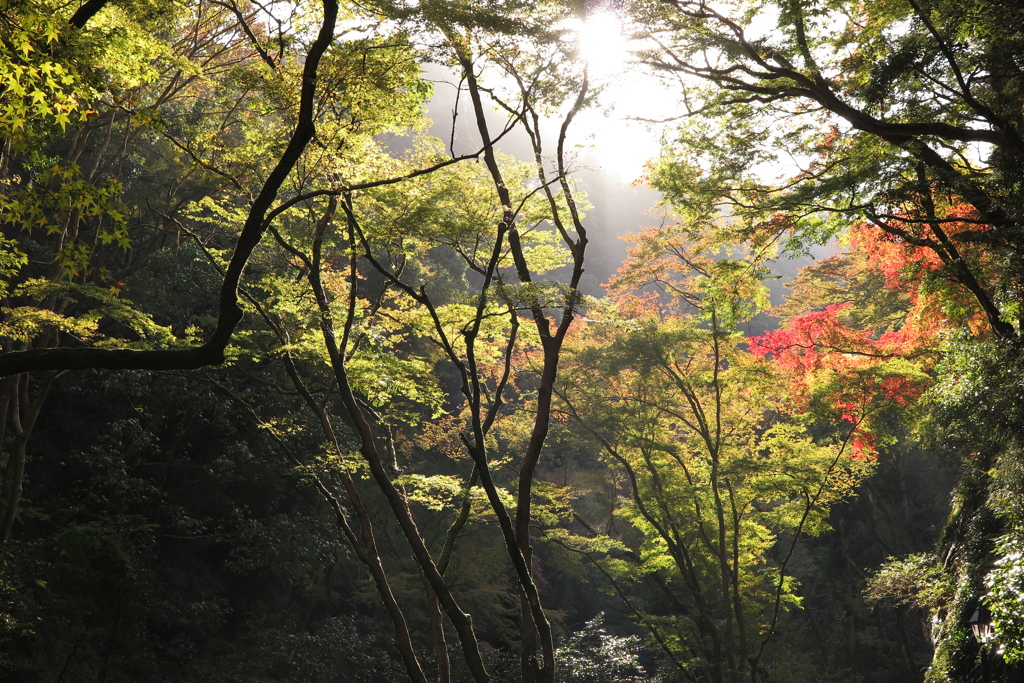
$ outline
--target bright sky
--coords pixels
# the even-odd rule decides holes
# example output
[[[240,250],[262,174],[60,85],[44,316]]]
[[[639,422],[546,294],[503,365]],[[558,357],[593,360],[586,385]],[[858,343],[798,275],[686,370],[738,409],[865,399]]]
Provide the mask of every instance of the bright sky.
[[[664,83],[644,73],[632,63],[635,59],[631,51],[643,47],[642,42],[630,40],[624,33],[628,28],[623,17],[612,11],[600,11],[590,15],[586,21],[570,20],[564,27],[579,34],[581,57],[588,65],[591,87],[600,89],[599,107],[584,110],[575,119],[570,131],[570,143],[578,148],[577,159],[586,168],[606,175],[626,185],[639,178],[644,172],[644,164],[659,153],[663,125],[644,123],[638,119],[666,119],[676,114],[679,99],[675,93],[667,92]],[[451,135],[451,109],[454,103],[456,77],[444,68],[427,66],[426,76],[437,83],[430,113],[435,122],[433,133],[447,141]],[[458,125],[455,133],[456,151],[463,154],[479,145],[468,111],[468,96],[463,94]],[[527,159],[531,156],[524,143],[511,136],[498,145],[505,151]],[[554,115],[544,126],[543,133],[549,148],[557,137],[561,119]],[[493,122],[495,126],[506,117],[499,112]],[[493,73],[488,76],[500,83],[502,78]],[[506,83],[508,91],[515,90],[511,83]]]
[[[659,153],[662,125],[642,123],[636,119],[665,119],[676,113],[677,98],[666,92],[664,83],[644,73],[632,63],[634,57],[631,51],[644,47],[639,41],[631,41],[627,36],[629,28],[621,16],[611,11],[593,13],[575,29],[579,31],[581,56],[588,64],[591,81],[603,90],[601,96],[602,108],[584,111],[575,122],[577,134],[582,134],[592,147],[584,156],[585,162],[625,182],[630,182],[642,175],[645,162]]]

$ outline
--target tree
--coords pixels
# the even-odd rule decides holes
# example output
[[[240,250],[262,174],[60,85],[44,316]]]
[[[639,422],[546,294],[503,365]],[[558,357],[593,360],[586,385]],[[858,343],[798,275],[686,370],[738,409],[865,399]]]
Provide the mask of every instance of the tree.
[[[232,35],[225,10],[200,3],[193,12],[172,16],[162,12],[140,20],[132,15],[133,8],[109,11],[88,30],[65,26],[62,12],[49,13],[46,5],[26,5],[24,13],[11,15],[32,26],[52,26],[33,43],[26,31],[22,62],[31,58],[40,64],[12,64],[13,73],[51,74],[43,80],[61,85],[47,97],[43,89],[30,118],[10,124],[2,167],[5,190],[0,209],[10,254],[4,274],[3,363],[17,357],[85,352],[118,355],[111,347],[168,351],[186,331],[168,329],[124,295],[126,282],[167,239],[176,215],[199,184],[223,188],[223,177],[212,182],[200,156],[186,157],[169,172],[181,175],[163,193],[148,194],[178,150],[172,147],[184,116],[208,116],[219,123],[223,138],[233,135],[238,110],[224,112],[211,100],[196,106],[194,98],[253,65],[256,55],[239,34]],[[1,538],[9,538],[20,499],[26,447],[54,376],[50,371],[36,385],[20,365],[4,381],[4,421],[15,435],[5,470]],[[73,103],[80,115],[70,127],[66,114]],[[238,173],[235,183],[254,180]],[[154,36],[175,35],[174,41]]]
[[[836,532],[831,542],[814,547],[815,568],[807,578],[806,595],[814,596],[807,608],[808,626],[821,653],[820,670],[845,668],[873,680],[919,677],[924,656],[931,658],[934,648],[913,623],[945,603],[947,585],[934,565],[929,579],[920,583],[925,598],[895,592],[883,600],[881,586],[897,589],[933,560],[941,519],[950,514],[945,498],[952,483],[947,462],[919,439],[931,429],[922,422],[926,412],[922,399],[937,380],[944,336],[963,326],[985,328],[985,321],[964,296],[933,275],[940,266],[931,251],[893,241],[869,223],[851,226],[847,247],[800,270],[784,306],[773,310],[782,317],[780,328],[749,340],[751,352],[771,360],[802,407],[824,430],[835,424],[854,428],[853,450],[877,462],[873,475],[860,484],[864,494],[838,507],[829,520]],[[875,577],[866,580],[860,569],[884,564]],[[885,634],[877,641],[868,633],[872,626]],[[859,596],[867,591],[867,605]]]
[[[477,484],[483,489],[513,570],[521,607],[521,676],[526,682],[555,680],[554,638],[533,577],[531,533],[535,473],[550,421],[552,395],[562,343],[579,305],[578,287],[587,240],[582,214],[566,172],[565,136],[573,117],[586,101],[586,74],[568,101],[552,169],[539,128],[539,109],[546,88],[566,86],[552,76],[569,62],[563,46],[538,44],[548,51],[540,61],[514,47],[502,52],[499,64],[516,79],[516,104],[495,97],[525,129],[533,145],[537,161],[527,177],[498,158],[485,112],[477,52],[510,39],[500,32],[487,32],[459,17],[438,17],[426,12],[463,74],[482,148],[484,178],[472,178],[468,187],[445,179],[446,170],[395,188],[389,180],[322,192],[333,197],[317,211],[317,222],[308,248],[275,232],[275,237],[296,260],[314,298],[324,350],[362,458],[399,527],[422,575],[435,624],[435,655],[440,663],[447,659],[440,613],[452,624],[473,679],[489,680],[472,620],[444,580],[445,566],[469,513],[469,496]],[[405,483],[387,466],[388,454],[398,461],[392,428],[405,419],[391,413],[358,374],[361,349],[367,348],[368,326],[385,316],[399,323],[392,331],[417,347],[428,345],[439,352],[421,365],[451,364],[461,405],[450,415],[474,467],[459,483],[466,501],[439,549],[432,552],[417,522]],[[544,365],[531,410],[533,424],[519,453],[504,454],[494,446],[493,428],[512,404],[512,363],[529,333]],[[425,277],[438,268],[431,258],[413,260],[414,251],[458,255],[462,267],[482,281],[474,292],[436,292]],[[495,480],[495,460],[516,454],[519,465],[513,515],[506,506],[507,494]],[[408,635],[399,635],[408,674],[416,681],[424,676]],[[538,279],[567,255],[572,271],[565,285]],[[332,286],[331,241],[346,262],[341,281]],[[380,279],[379,291],[371,294],[361,282],[367,278],[364,268]],[[338,207],[344,219],[340,236],[329,233]],[[532,35],[521,24],[514,27],[513,38],[520,42]],[[395,605],[396,630],[402,631],[399,605]],[[532,330],[525,333],[520,315],[526,315]],[[357,496],[350,490],[347,497],[358,508]],[[380,380],[380,360],[371,371]],[[558,311],[554,324],[549,318],[549,309]],[[361,301],[360,290],[376,301]]]
[[[306,45],[299,41],[293,45],[302,51],[301,70],[291,70],[282,86],[295,88],[299,99],[286,103],[294,117],[290,132],[274,166],[261,181],[261,186],[248,208],[246,221],[233,247],[220,292],[217,326],[206,343],[182,348],[156,349],[106,348],[91,346],[55,348],[29,348],[9,350],[0,357],[0,371],[5,376],[41,370],[61,370],[91,368],[124,369],[176,369],[200,367],[223,362],[225,349],[242,315],[238,302],[237,288],[243,271],[266,229],[267,217],[273,208],[279,192],[314,136],[316,108],[319,93],[317,86],[321,61],[333,43],[339,4],[329,0],[323,4],[314,39]],[[171,92],[175,90],[185,78],[171,79]],[[113,119],[122,119],[123,115],[115,113]],[[219,52],[223,45],[214,42]],[[247,21],[242,12],[242,24]]]
[[[803,270],[792,286],[793,292],[787,299],[782,327],[750,339],[750,350],[760,357],[771,357],[792,380],[791,391],[805,409],[855,425],[853,450],[863,457],[874,457],[888,435],[876,428],[902,412],[909,423],[909,411],[930,385],[943,331],[951,330],[948,305],[943,313],[941,296],[927,286],[929,275],[939,267],[930,251],[892,243],[881,230],[864,224],[851,228],[849,248]]]
[[[478,484],[501,530],[522,608],[523,680],[554,680],[554,638],[532,576],[531,532],[535,473],[547,430],[561,344],[578,307],[586,234],[567,169],[566,134],[574,114],[587,102],[587,80],[555,26],[568,10],[507,5],[486,8],[386,7],[366,19],[401,23],[394,36],[375,24],[365,38],[337,39],[338,4],[329,2],[318,8],[289,7],[288,12],[232,3],[198,6],[190,27],[160,13],[154,27],[117,14],[123,8],[90,6],[70,18],[69,40],[88,42],[112,22],[115,35],[129,34],[151,51],[138,50],[141,81],[110,93],[109,131],[123,123],[122,158],[151,151],[168,174],[188,170],[163,207],[147,206],[160,228],[145,249],[128,253],[159,258],[169,237],[193,240],[220,277],[216,325],[159,326],[127,304],[128,293],[155,304],[153,271],[136,262],[110,290],[108,309],[79,313],[85,324],[136,323],[131,333],[95,341],[53,314],[65,304],[48,302],[39,328],[24,332],[25,306],[8,309],[10,347],[0,360],[17,400],[36,374],[87,368],[181,370],[223,363],[235,330],[244,324],[239,363],[277,362],[329,443],[330,464],[301,452],[268,412],[222,382],[221,390],[268,428],[279,448],[312,478],[354,551],[368,569],[394,626],[396,642],[409,678],[424,681],[423,659],[375,542],[379,528],[398,525],[423,577],[439,678],[449,678],[444,614],[455,631],[473,678],[488,680],[472,621],[442,576],[469,512],[457,515],[442,547],[431,549],[415,518],[425,492],[443,482],[460,489],[468,511]],[[417,137],[425,88],[407,38],[415,30],[463,72],[482,151],[458,158]],[[391,468],[411,427],[440,417],[442,399],[456,398],[427,376],[437,363],[450,363],[465,404],[454,408],[445,426],[462,424],[465,447],[475,464],[461,479],[430,471],[398,477]],[[494,482],[495,423],[512,405],[512,363],[526,336],[533,337],[545,365],[539,385],[522,392],[536,397],[515,484]],[[99,256],[86,248],[58,257],[50,285],[85,296],[102,294],[91,279]],[[527,130],[537,158],[529,177],[499,158],[493,144],[515,124]],[[565,119],[551,158],[540,135],[541,110],[563,106]],[[7,531],[17,513],[24,459],[8,458]],[[507,96],[479,84],[484,56],[511,76],[514,90]],[[27,225],[46,212],[16,199],[5,205],[8,225]],[[78,201],[99,205],[106,195],[90,199],[87,186],[64,174],[52,184]],[[484,110],[487,96],[512,113],[506,130],[492,135]],[[384,147],[381,134],[409,134],[414,150],[404,158]],[[376,487],[368,495],[349,461],[353,444]],[[16,296],[33,294],[16,268],[22,252],[11,252],[10,274]],[[572,271],[564,285],[539,279],[568,257]],[[364,504],[366,495],[381,497],[392,515],[373,519]],[[430,274],[447,266],[453,287],[437,292]],[[484,281],[476,293],[457,286],[467,270]],[[447,168],[480,157],[485,175]],[[252,328],[242,322],[242,301],[259,316]],[[333,373],[333,386],[316,379],[317,370]],[[146,30],[172,38],[147,43]],[[277,246],[260,245],[269,230]],[[510,515],[506,487],[517,500]],[[533,332],[522,334],[524,311]],[[531,39],[534,52],[515,43]],[[198,48],[179,37],[196,36]],[[131,197],[138,208],[149,198]]]
[[[617,314],[577,329],[568,381],[560,393],[566,413],[579,422],[624,481],[630,500],[616,512],[642,539],[631,562],[620,545],[608,574],[636,580],[654,576],[663,608],[630,607],[651,630],[685,681],[759,681],[775,666],[769,646],[784,611],[800,604],[790,563],[802,537],[823,532],[831,505],[849,495],[871,465],[849,448],[852,430],[816,444],[798,418],[798,403],[783,390],[770,366],[743,349],[744,339],[735,326],[756,312],[763,297],[758,260],[719,258],[711,235],[694,244],[701,231],[686,223],[650,229],[640,235],[614,285],[620,291]],[[643,296],[634,288],[654,285],[664,294]],[[629,546],[629,532],[616,539]],[[594,541],[578,541],[584,550]]]
[[[993,28],[1009,18],[997,10],[983,15],[949,3],[874,6],[853,11],[826,3],[801,3],[781,8],[769,34],[752,24],[754,13],[725,16],[704,3],[674,2],[663,16],[662,49],[651,52],[649,63],[663,72],[706,81],[710,87],[684,85],[696,117],[725,115],[737,125],[715,127],[730,134],[718,137],[705,125],[692,125],[680,136],[679,157],[664,165],[659,184],[667,193],[729,204],[749,231],[760,230],[800,242],[825,241],[846,227],[849,217],[862,216],[899,240],[932,250],[945,266],[946,274],[973,295],[997,335],[1014,335],[1016,285],[1004,269],[996,281],[986,281],[960,252],[973,243],[1010,260],[1017,258],[1019,209],[1008,160],[1021,146],[1018,73],[997,56],[1017,38],[1012,30]],[[786,148],[801,152],[795,163],[798,172],[781,184],[766,183],[750,172],[757,164],[777,162]],[[967,205],[974,215],[948,215],[940,208],[944,200]],[[991,144],[993,152],[986,160],[968,151],[969,144]],[[972,224],[951,237],[944,226],[958,221]],[[967,36],[979,38],[966,49]]]
[[[68,20],[71,9],[26,3],[4,20],[20,25],[18,54],[4,50],[0,64],[6,74],[40,80],[35,91],[4,90],[7,108],[0,216],[4,226],[3,359],[12,375],[3,381],[4,430],[10,428],[1,495],[4,595],[29,606],[4,621],[14,641],[36,656],[49,645],[67,646],[63,669],[45,671],[27,657],[16,657],[17,670],[60,679],[75,672],[145,671],[148,655],[173,677],[193,665],[187,626],[212,638],[224,632],[224,606],[232,602],[213,587],[197,601],[195,613],[147,586],[187,584],[175,568],[153,567],[146,549],[162,546],[175,531],[207,548],[203,527],[147,514],[163,500],[161,488],[135,473],[148,465],[131,461],[147,441],[158,444],[160,419],[121,442],[111,433],[106,448],[124,453],[124,482],[84,476],[100,491],[136,495],[117,510],[72,502],[63,510],[60,485],[67,482],[65,463],[49,459],[45,441],[28,449],[34,426],[56,421],[43,402],[53,398],[66,410],[70,382],[63,370],[97,367],[183,368],[222,362],[228,341],[241,316],[235,287],[266,226],[265,218],[319,125],[321,142],[366,139],[418,117],[426,89],[404,41],[335,39],[336,3],[306,12],[270,13],[247,4],[200,3],[156,9],[130,4],[84,6]],[[46,495],[50,478],[57,492],[49,509],[56,528],[32,523],[33,505],[19,517],[26,478],[35,473],[35,501]],[[222,292],[220,341],[194,346],[216,310],[209,299],[218,286]],[[236,610],[256,640],[269,637],[246,608],[234,603],[226,611]],[[214,266],[195,267],[203,249],[216,265],[221,254],[233,255],[219,278]],[[168,640],[183,639],[176,654],[146,641],[162,629]],[[173,445],[163,452],[169,462],[162,485],[174,480],[180,453]],[[366,100],[388,96],[391,105],[369,115],[359,110]],[[180,466],[184,471],[210,462],[192,447]],[[309,538],[298,513],[284,524],[294,536]],[[184,419],[177,449],[188,442],[197,421]],[[84,429],[81,460],[90,471],[89,431]],[[48,621],[36,639],[27,624],[46,615]],[[245,468],[246,444],[235,443],[240,460],[226,468]],[[121,651],[134,638],[140,651],[127,658]],[[59,554],[77,549],[83,557],[64,563]],[[202,574],[207,556],[184,568]],[[24,121],[24,96],[38,100]],[[285,619],[305,629],[309,614]],[[170,534],[152,533],[151,524],[172,526]],[[68,585],[77,581],[82,594],[68,597]],[[39,365],[20,363],[25,358],[50,358]],[[167,607],[156,619],[147,604]],[[203,483],[203,476],[181,484],[186,489]],[[343,618],[333,625],[343,634],[349,626]],[[15,520],[29,538],[18,542]],[[35,534],[51,534],[54,542],[39,542]],[[260,671],[266,661],[255,658],[251,671]],[[69,126],[68,111],[82,115]],[[108,581],[123,588],[111,596]],[[241,533],[226,523],[225,535]],[[114,569],[100,568],[105,555]],[[212,557],[226,551],[215,543]]]
[[[921,248],[932,254],[935,278],[947,280],[973,300],[971,308],[985,318],[987,330],[968,326],[979,338],[974,351],[963,340],[947,345],[944,351],[961,362],[972,353],[988,357],[987,346],[1018,348],[1020,335],[1021,207],[1019,158],[1022,145],[1021,69],[1006,56],[1021,43],[1017,7],[914,1],[855,7],[831,3],[781,3],[719,10],[704,2],[671,2],[664,11],[650,10],[661,31],[646,61],[679,84],[692,117],[653,176],[655,184],[671,197],[702,207],[727,206],[733,216],[733,229],[764,244],[777,242],[796,250],[832,239],[860,220],[868,221],[902,249]],[[972,474],[965,474],[940,553],[961,591],[941,617],[944,621],[932,676],[963,676],[978,651],[963,638],[966,618],[981,594],[981,578],[991,560],[992,538],[1002,532],[999,524],[973,524],[971,520],[1011,518],[992,512],[990,465],[996,460],[1010,466],[1015,438],[999,417],[985,429],[1004,436],[975,452],[967,445],[972,437],[943,428],[948,441],[965,445],[960,456]],[[795,167],[776,183],[765,178],[765,165]],[[950,405],[948,387],[937,387],[933,394],[939,405]],[[986,395],[996,402],[1006,384],[991,385]],[[960,295],[946,297],[946,306],[958,307]],[[1003,366],[1015,366],[1010,351]],[[958,552],[963,543],[977,551]],[[969,452],[986,453],[978,461]]]

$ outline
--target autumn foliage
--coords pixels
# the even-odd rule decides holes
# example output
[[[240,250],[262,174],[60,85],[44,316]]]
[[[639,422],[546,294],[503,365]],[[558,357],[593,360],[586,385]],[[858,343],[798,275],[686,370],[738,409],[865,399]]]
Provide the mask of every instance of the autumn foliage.
[[[805,269],[792,285],[794,293],[782,312],[787,315],[781,328],[747,340],[751,353],[772,360],[789,375],[794,398],[806,408],[819,408],[854,426],[853,449],[863,457],[875,457],[880,439],[877,416],[887,409],[903,410],[911,407],[930,385],[929,371],[934,363],[941,334],[949,325],[948,294],[939,297],[934,276],[944,264],[934,250],[909,244],[870,224],[860,222],[851,227],[847,249]],[[968,325],[977,316],[966,315]],[[960,226],[951,222],[951,231]]]

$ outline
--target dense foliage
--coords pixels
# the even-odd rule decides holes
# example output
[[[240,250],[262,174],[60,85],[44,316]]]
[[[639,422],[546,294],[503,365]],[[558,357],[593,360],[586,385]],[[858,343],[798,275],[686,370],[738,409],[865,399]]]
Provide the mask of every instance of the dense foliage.
[[[664,681],[1018,681],[1024,664],[1022,415],[1024,17],[1015,6],[977,2],[624,2],[607,9],[592,3],[494,1],[394,3],[90,0],[81,5],[19,0],[0,8],[0,466],[0,670],[12,681]],[[583,49],[587,16],[610,10],[634,37],[636,68],[658,77],[683,106],[646,178],[663,196],[661,221],[628,237],[630,253],[600,298],[581,293],[592,221],[608,198],[586,198],[575,175],[578,114],[603,102]],[[457,95],[445,140],[429,136],[427,63],[452,75]],[[803,268],[774,310],[766,285],[778,260],[828,248],[829,255]],[[529,151],[517,160],[498,148],[514,135]],[[984,643],[971,635],[971,617],[993,627]],[[744,332],[771,313],[777,321],[761,335]]]

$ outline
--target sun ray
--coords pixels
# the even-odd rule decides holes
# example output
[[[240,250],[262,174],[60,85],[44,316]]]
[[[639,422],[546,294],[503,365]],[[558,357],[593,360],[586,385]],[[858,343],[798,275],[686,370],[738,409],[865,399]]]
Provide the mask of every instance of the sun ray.
[[[623,32],[623,19],[618,13],[611,11],[599,11],[588,16],[580,25],[578,29],[580,57],[587,63],[591,78],[602,79],[618,74],[627,68],[630,55],[630,40]]]

